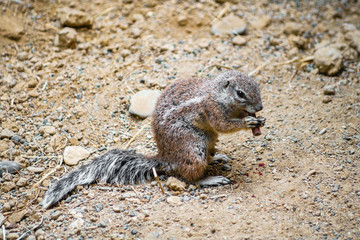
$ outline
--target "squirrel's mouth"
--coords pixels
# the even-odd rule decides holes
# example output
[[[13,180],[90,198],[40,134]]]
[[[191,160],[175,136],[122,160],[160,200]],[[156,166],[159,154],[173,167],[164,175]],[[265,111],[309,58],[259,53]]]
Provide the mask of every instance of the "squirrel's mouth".
[[[254,136],[258,136],[261,135],[261,131],[259,127],[255,127],[257,128],[251,128],[252,132]],[[246,112],[248,115],[256,118],[256,114],[254,113],[250,113],[246,111]]]
[[[249,116],[251,116],[256,117],[255,113],[251,113],[245,110],[243,111]]]

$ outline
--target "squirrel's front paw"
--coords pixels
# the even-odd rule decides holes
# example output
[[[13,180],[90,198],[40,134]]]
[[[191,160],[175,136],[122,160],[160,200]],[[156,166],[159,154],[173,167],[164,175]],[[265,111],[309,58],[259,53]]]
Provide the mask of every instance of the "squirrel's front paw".
[[[266,119],[263,117],[259,117],[257,118],[252,116],[248,116],[244,119],[245,123],[245,126],[248,128],[254,128],[263,127],[265,124]]]

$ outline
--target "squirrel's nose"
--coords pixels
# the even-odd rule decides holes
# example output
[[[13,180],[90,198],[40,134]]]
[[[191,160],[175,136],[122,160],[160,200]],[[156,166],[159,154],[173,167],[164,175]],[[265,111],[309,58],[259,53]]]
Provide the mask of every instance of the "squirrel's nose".
[[[255,108],[256,111],[261,111],[263,109],[263,105],[260,103],[256,105]]]

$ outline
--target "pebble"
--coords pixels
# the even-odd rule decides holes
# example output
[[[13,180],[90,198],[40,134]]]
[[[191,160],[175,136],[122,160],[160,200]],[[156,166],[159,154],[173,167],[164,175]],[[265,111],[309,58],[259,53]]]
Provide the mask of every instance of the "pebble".
[[[63,29],[56,35],[54,42],[55,46],[62,48],[73,48],[76,46],[77,38],[77,34],[76,30],[72,28],[67,27]]]
[[[263,15],[259,17],[254,21],[250,24],[254,27],[258,29],[263,29],[270,25],[271,21],[271,17],[267,15]]]
[[[20,237],[18,233],[10,233],[6,235],[6,239],[11,240],[15,240],[19,238]]]
[[[332,97],[328,96],[325,96],[322,100],[323,103],[328,103],[332,101]]]
[[[91,28],[93,24],[93,20],[90,14],[89,14],[85,12],[74,9],[64,8],[60,8],[62,9],[58,9],[58,17],[59,15],[61,25],[67,27],[76,27],[74,28],[86,27]]]
[[[29,96],[35,98],[39,97],[40,93],[36,90],[35,89],[28,92],[28,94]]]
[[[16,185],[20,187],[24,187],[24,186],[28,185],[28,182],[26,178],[22,177],[20,177],[18,181],[17,180]]]
[[[81,218],[78,218],[69,225],[69,228],[74,229],[82,229],[85,221]]]
[[[235,45],[243,46],[246,45],[247,41],[248,40],[244,37],[240,36],[236,36],[232,39],[232,43]]]
[[[9,172],[7,173],[11,173],[19,171],[21,168],[20,164],[16,162],[12,161],[3,161],[1,162],[0,163],[0,176],[2,176],[2,173]]]
[[[351,31],[346,33],[345,36],[346,39],[350,41],[350,46],[353,47],[360,55],[360,31],[358,30],[354,30],[356,31]]]
[[[177,196],[171,196],[167,198],[166,201],[170,204],[177,204],[177,205],[181,204],[181,201],[179,197]]]
[[[132,28],[130,32],[133,37],[136,38],[140,37],[140,36],[142,32],[143,31],[139,28],[135,27],[136,28]]]
[[[5,128],[5,129],[2,130],[0,134],[0,139],[2,139],[6,138],[11,139],[14,134],[14,132],[10,130]]]
[[[44,168],[40,167],[35,167],[29,166],[31,167],[27,167],[27,170],[33,173],[40,173],[44,171]]]
[[[123,57],[126,57],[130,55],[131,55],[131,51],[128,49],[123,49],[120,51],[120,55]]]
[[[45,135],[49,134],[50,135],[54,135],[56,132],[56,128],[53,126],[41,126],[39,129],[40,134]]]
[[[177,22],[179,26],[186,26],[188,23],[188,18],[186,16],[182,15],[181,15],[177,18]]]
[[[115,206],[114,205],[113,210],[115,213],[120,213],[121,212],[123,208],[120,206]]]
[[[335,95],[335,86],[331,85],[326,85],[328,86],[324,86],[323,90],[323,94],[326,95]]]
[[[136,194],[133,192],[125,192],[127,193],[123,193],[120,197],[120,200],[123,200],[128,198],[132,198],[136,197]]]
[[[337,166],[332,169],[335,171],[342,171],[344,169],[343,166]]]
[[[10,191],[16,187],[15,183],[11,182],[5,182],[1,184],[1,191],[6,193]]]
[[[217,35],[231,34],[232,35],[240,35],[245,34],[246,30],[247,30],[247,26],[246,22],[242,19],[232,14],[227,16],[220,20],[217,20],[212,26],[211,30],[212,34]]]
[[[328,48],[322,48],[317,50],[314,55],[314,62],[315,66],[319,69],[319,72],[330,76],[337,74],[342,68],[343,65],[342,56],[339,50],[330,47]]]
[[[17,58],[18,60],[23,61],[28,60],[29,59],[29,55],[28,52],[20,52],[19,54],[18,52]]]
[[[287,22],[284,27],[283,32],[284,30],[284,33],[289,35],[291,34],[296,35],[300,35],[303,31],[304,33],[304,28],[301,24],[293,22]]]
[[[0,14],[0,35],[13,40],[19,40],[24,34],[24,24],[17,15],[12,16],[10,16],[14,14],[8,15],[4,13]],[[2,8],[3,12],[5,8],[6,9],[5,5],[3,10]]]
[[[154,111],[156,102],[161,93],[159,90],[143,90],[136,93],[136,94],[131,97],[130,104],[129,112],[142,118],[145,118],[152,115],[153,111]]]
[[[107,227],[107,223],[108,225],[107,221],[103,220],[101,220],[100,223],[100,227],[104,228]]]
[[[42,229],[38,229],[37,231],[36,229],[35,235],[37,240],[41,240],[45,239],[45,233]]]
[[[186,183],[183,182],[174,177],[169,177],[166,183],[166,185],[170,190],[177,191],[184,191],[186,186]]]
[[[62,215],[62,212],[60,211],[52,211],[50,214],[51,219],[56,220]]]
[[[7,212],[11,210],[11,206],[9,202],[5,202],[2,209],[4,211],[2,212]]]
[[[320,130],[318,134],[320,135],[324,135],[322,134],[326,133],[327,129],[325,128],[321,130]]]
[[[16,212],[11,215],[8,217],[8,221],[13,224],[20,222],[25,215],[27,214],[28,210],[29,209],[26,209],[19,212]]]
[[[89,151],[84,148],[80,146],[67,146],[64,151],[64,162],[69,165],[77,165],[79,161],[89,157],[90,153]]]

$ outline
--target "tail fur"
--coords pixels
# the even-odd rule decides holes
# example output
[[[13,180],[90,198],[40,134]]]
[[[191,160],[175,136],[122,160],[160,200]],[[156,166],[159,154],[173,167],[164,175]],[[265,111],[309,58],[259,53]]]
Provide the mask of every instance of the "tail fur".
[[[162,164],[154,158],[148,158],[141,154],[138,154],[133,151],[122,150],[118,149],[114,149],[96,158],[90,163],[72,171],[50,186],[43,199],[42,204],[43,208],[48,208],[62,199],[67,194],[71,192],[76,186],[90,184],[98,180],[112,184],[129,184],[142,183],[151,178],[152,169],[154,166],[157,170]]]

